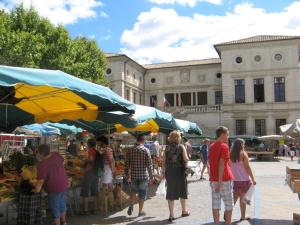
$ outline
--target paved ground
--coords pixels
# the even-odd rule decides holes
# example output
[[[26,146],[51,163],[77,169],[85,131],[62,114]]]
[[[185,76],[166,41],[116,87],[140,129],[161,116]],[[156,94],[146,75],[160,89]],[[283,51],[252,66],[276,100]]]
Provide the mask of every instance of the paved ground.
[[[235,207],[233,216],[234,220],[233,224],[246,225],[288,225],[292,224],[292,216],[293,212],[299,212],[300,202],[297,195],[292,193],[288,186],[285,183],[285,168],[287,165],[292,166],[297,166],[296,162],[290,162],[288,159],[284,159],[279,162],[251,162],[257,182],[254,205],[248,208],[248,214],[252,219],[251,221],[237,222],[240,217],[239,208]],[[158,197],[152,194],[148,200],[145,205],[145,209],[147,216],[143,218],[137,218],[137,206],[132,217],[128,217],[125,210],[112,214],[105,218],[99,215],[85,217],[79,216],[70,217],[68,221],[70,225],[98,225],[103,224],[154,225],[168,224],[167,220],[168,216],[167,202],[162,197]],[[190,194],[188,204],[191,212],[191,216],[186,218],[179,218],[181,212],[179,202],[175,203],[177,219],[173,222],[176,224],[185,225],[212,225],[212,218],[210,194],[210,190],[208,181],[199,181],[194,178],[189,180],[189,188]],[[156,191],[152,189],[152,193]]]

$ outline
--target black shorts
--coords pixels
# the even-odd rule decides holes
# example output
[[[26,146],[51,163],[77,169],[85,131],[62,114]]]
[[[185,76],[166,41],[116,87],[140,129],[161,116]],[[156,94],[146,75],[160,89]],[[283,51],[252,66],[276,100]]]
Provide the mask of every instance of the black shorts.
[[[95,172],[90,171],[85,173],[83,178],[82,183],[81,195],[82,197],[86,197],[93,196],[94,197],[98,195],[98,177]]]

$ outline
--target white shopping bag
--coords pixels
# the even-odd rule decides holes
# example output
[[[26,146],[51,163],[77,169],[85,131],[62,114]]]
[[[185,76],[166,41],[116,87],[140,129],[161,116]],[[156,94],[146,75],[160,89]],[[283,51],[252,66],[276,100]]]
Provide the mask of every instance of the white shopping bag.
[[[165,197],[166,195],[166,181],[164,178],[160,183],[157,189],[156,194],[157,196],[161,196]]]
[[[251,205],[251,201],[254,193],[255,188],[254,185],[251,185],[249,189],[245,195],[242,200],[245,204],[250,205]]]

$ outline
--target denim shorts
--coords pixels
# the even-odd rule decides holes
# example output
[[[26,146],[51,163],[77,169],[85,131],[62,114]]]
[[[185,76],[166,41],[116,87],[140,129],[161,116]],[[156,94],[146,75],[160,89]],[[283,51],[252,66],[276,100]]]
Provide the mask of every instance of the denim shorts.
[[[65,196],[66,192],[61,192],[59,193],[48,193],[48,199],[50,210],[54,218],[55,219],[59,219],[61,215],[61,214],[66,213],[67,210]]]
[[[139,199],[146,200],[147,196],[148,184],[148,179],[136,179],[132,181],[131,186],[131,191],[138,194]]]

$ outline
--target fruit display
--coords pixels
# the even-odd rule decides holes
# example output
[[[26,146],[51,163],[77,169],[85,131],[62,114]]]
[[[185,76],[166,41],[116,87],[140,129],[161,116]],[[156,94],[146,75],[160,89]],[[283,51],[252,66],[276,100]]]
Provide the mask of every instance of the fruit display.
[[[16,192],[15,190],[16,186],[15,184],[17,184],[15,180],[14,184],[11,183],[9,183],[13,180],[7,180],[3,175],[0,179],[0,203],[2,202],[11,200],[15,198],[16,196]]]
[[[75,180],[76,177],[80,177],[79,178],[83,176],[83,169],[86,163],[87,162],[83,159],[85,158],[80,158],[68,155],[66,156],[67,160],[65,166],[67,173],[69,177],[72,177],[72,180]]]
[[[32,166],[24,165],[21,170],[22,172],[21,171],[21,176],[23,180],[27,180],[33,185],[35,185],[37,181],[37,170],[36,166]]]

